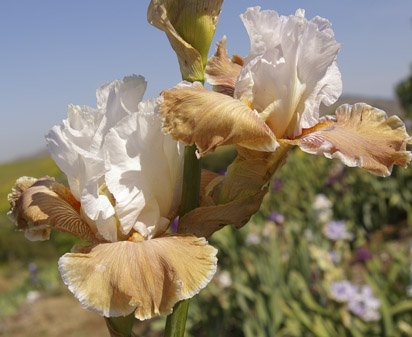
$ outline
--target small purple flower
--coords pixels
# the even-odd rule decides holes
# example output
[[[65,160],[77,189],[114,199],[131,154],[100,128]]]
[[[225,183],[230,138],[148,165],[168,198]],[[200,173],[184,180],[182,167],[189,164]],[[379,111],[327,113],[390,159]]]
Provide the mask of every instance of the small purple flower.
[[[336,264],[340,263],[340,262],[342,258],[342,254],[340,252],[333,250],[329,252],[329,256],[330,256],[333,263]]]
[[[261,243],[261,239],[259,235],[258,234],[254,232],[251,232],[247,234],[245,242],[247,246],[251,246],[260,244]]]
[[[28,269],[30,281],[32,284],[36,284],[39,282],[38,273],[39,268],[38,267],[36,263],[32,262],[30,262],[28,266]]]
[[[380,300],[374,296],[371,288],[367,285],[362,286],[360,287],[353,284],[347,280],[342,280],[331,284],[330,293],[335,300],[342,303],[347,303],[348,310],[366,322],[380,320],[380,315],[379,310],[380,304]]]
[[[355,258],[356,262],[364,262],[371,259],[372,258],[372,254],[369,250],[369,249],[365,247],[361,247],[357,249],[356,252]]]
[[[282,180],[278,178],[274,178],[272,183],[271,190],[272,188],[272,192],[278,192],[282,189],[283,185],[283,184]]]
[[[375,321],[380,319],[379,306],[380,308],[380,300],[374,296],[372,290],[368,285],[363,285],[365,286],[359,287],[357,292],[355,296],[350,299],[348,303],[348,308],[351,312],[359,317],[365,321]]]
[[[283,223],[285,219],[283,215],[281,213],[277,212],[273,212],[269,214],[268,219],[269,220],[274,222],[278,224],[282,224]]]
[[[350,300],[348,303],[348,310],[359,317],[361,317],[365,315],[367,310],[365,303],[359,298],[357,298]]]
[[[331,294],[334,299],[339,302],[346,302],[350,299],[354,297],[356,293],[356,288],[350,281],[346,280],[341,280],[343,281],[338,281],[331,284],[330,289]]]
[[[343,221],[331,221],[327,224],[326,224],[323,230],[324,235],[329,239],[333,241],[344,240],[351,240],[353,237],[352,233],[348,232],[346,228],[346,223]]]

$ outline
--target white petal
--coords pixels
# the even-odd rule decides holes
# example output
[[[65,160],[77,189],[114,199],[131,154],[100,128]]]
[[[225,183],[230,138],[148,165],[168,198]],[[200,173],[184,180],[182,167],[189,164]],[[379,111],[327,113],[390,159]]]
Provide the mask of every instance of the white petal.
[[[303,127],[313,126],[318,120],[318,110],[320,103],[331,104],[341,94],[341,86],[340,75],[335,63],[336,56],[340,46],[335,40],[329,22],[324,19],[317,17],[309,21],[304,18],[304,11],[298,10],[295,16],[279,16],[275,11],[260,11],[259,7],[249,9],[241,16],[249,35],[251,42],[251,50],[246,59],[235,88],[235,96],[241,99],[245,97],[250,100],[250,90],[245,83],[245,79],[252,77],[247,83],[253,83],[252,96],[253,108],[260,112],[265,112],[266,121],[278,138],[297,136]]]
[[[136,111],[146,88],[146,82],[142,76],[133,75],[104,85],[96,90],[97,102],[97,109],[84,106],[69,105],[68,117],[61,125],[53,127],[46,137],[49,151],[58,165],[67,176],[70,187],[74,195],[82,204],[82,209],[88,218],[101,224],[101,235],[106,239],[111,241],[116,240],[116,220],[114,216],[114,209],[110,200],[110,195],[100,193],[105,187],[104,175],[106,170],[105,154],[102,148],[104,139],[108,132],[123,118]]]
[[[180,189],[182,173],[183,146],[161,132],[161,121],[157,111],[157,101],[153,100],[140,103],[138,112],[125,118],[107,134],[105,145],[110,166],[105,176],[108,187],[116,201],[116,210],[123,233],[127,234],[133,227],[146,237],[150,231],[143,229],[153,225],[153,236],[157,230],[157,225],[162,223],[161,217],[169,218],[177,207],[180,196]]]

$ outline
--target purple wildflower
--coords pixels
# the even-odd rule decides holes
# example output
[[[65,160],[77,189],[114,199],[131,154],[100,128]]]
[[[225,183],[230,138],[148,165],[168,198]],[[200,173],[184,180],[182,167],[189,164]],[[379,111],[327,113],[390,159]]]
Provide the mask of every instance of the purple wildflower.
[[[352,233],[348,232],[346,228],[346,223],[343,221],[330,221],[330,222],[326,224],[323,230],[324,235],[329,239],[333,241],[344,240],[349,240],[353,238],[353,237]]]
[[[271,188],[274,193],[278,192],[282,189],[283,185],[283,184],[282,180],[278,178],[274,178],[272,184]]]
[[[350,281],[346,280],[341,280],[343,281],[338,281],[331,284],[330,289],[331,294],[334,299],[339,302],[346,302],[348,301],[355,296],[356,292],[356,288]]]
[[[364,262],[371,259],[372,258],[372,254],[367,247],[361,247],[356,250],[355,261],[358,262]]]
[[[268,219],[269,220],[274,222],[278,224],[282,224],[283,223],[285,219],[283,215],[281,213],[277,212],[273,212],[269,214]]]
[[[360,287],[357,292],[355,296],[350,299],[348,303],[348,309],[353,313],[365,321],[375,321],[380,319],[379,306],[380,308],[380,300],[373,295],[372,289],[369,286],[365,285]]]

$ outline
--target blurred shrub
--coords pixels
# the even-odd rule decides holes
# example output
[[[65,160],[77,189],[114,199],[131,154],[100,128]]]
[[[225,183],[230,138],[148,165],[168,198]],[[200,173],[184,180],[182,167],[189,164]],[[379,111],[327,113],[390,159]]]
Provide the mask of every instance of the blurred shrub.
[[[307,155],[298,150],[291,154],[286,166],[274,178],[271,185],[271,192],[265,199],[260,212],[240,232],[228,228],[216,233],[209,241],[219,249],[219,269],[212,283],[192,301],[190,312],[190,335],[203,337],[218,336],[250,337],[267,336],[412,336],[412,300],[407,298],[411,280],[409,270],[412,261],[409,250],[411,214],[411,170],[395,169],[391,178],[379,178],[357,169],[343,167],[339,162]],[[331,294],[332,284],[348,279],[357,289],[370,290],[376,307],[376,317],[370,320],[345,303],[340,302]],[[343,220],[349,234],[344,239],[332,240],[325,235],[325,227],[333,220]],[[321,216],[322,208],[330,207],[330,211]]]
[[[408,117],[412,119],[412,71],[411,73],[407,78],[402,81],[396,86],[395,91],[400,102]]]

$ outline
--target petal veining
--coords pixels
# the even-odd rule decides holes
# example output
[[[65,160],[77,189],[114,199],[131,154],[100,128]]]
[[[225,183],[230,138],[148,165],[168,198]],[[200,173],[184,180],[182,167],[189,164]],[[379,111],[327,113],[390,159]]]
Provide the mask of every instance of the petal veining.
[[[406,151],[406,144],[411,142],[411,138],[407,133],[403,122],[396,116],[387,117],[385,112],[363,103],[359,103],[352,106],[346,104],[339,107],[336,111],[336,120],[328,118],[311,129],[305,130],[303,136],[291,142],[298,144],[303,151],[314,154],[322,154],[329,158],[339,158],[345,164],[352,167],[357,166],[377,175],[384,176],[390,175],[393,165],[407,166],[411,159],[411,152]]]
[[[82,106],[70,105],[68,111],[68,118],[60,125],[53,127],[46,137],[48,148],[51,155],[61,169],[67,176],[70,187],[74,195],[82,204],[84,213],[88,218],[97,223],[97,227],[102,229],[101,235],[108,240],[113,241],[117,239],[117,229],[114,209],[109,195],[101,193],[101,188],[105,186],[104,175],[106,169],[103,145],[104,139],[108,132],[123,118],[136,111],[146,88],[146,82],[142,76],[127,76],[122,80],[116,80],[102,86],[96,91],[97,103],[97,108]]]
[[[205,239],[192,236],[169,236],[135,243],[128,241],[96,245],[88,254],[76,253],[69,253],[60,258],[59,267],[63,280],[70,290],[79,300],[83,306],[107,317],[116,316],[124,316],[134,312],[136,318],[143,320],[159,315],[171,313],[174,304],[178,301],[192,297],[207,285],[216,271],[216,249],[209,245]]]
[[[10,214],[16,223],[17,228],[24,231],[27,238],[33,241],[49,239],[50,233],[52,229],[72,234],[82,239],[90,241],[96,241],[95,235],[90,227],[80,216],[80,204],[65,186],[54,181],[55,180],[49,177],[38,179],[23,177],[18,180],[9,197],[11,207]]]
[[[274,151],[278,145],[273,134],[258,114],[242,102],[220,93],[208,91],[199,82],[192,85],[184,84],[163,92],[164,100],[159,108],[163,118],[163,128],[166,133],[170,133],[173,137],[187,144],[197,144],[200,156],[212,151],[218,146],[222,145],[237,144],[247,148],[263,151]]]
[[[205,75],[207,82],[213,85],[213,90],[227,95],[233,97],[235,85],[238,76],[241,70],[243,64],[243,60],[238,57],[235,57],[234,60],[229,59],[227,54],[226,43],[226,36],[224,36],[222,40],[217,44],[217,49],[214,56],[209,59],[205,71]]]

